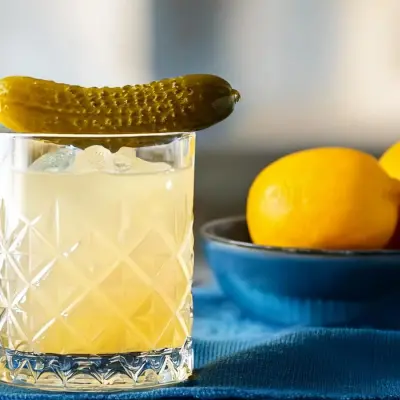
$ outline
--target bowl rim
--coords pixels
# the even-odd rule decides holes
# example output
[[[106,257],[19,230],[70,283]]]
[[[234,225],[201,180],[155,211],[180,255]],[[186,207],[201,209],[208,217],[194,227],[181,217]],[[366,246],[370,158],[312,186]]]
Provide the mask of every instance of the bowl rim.
[[[227,238],[216,234],[213,232],[216,227],[228,223],[232,223],[246,221],[246,217],[243,215],[235,215],[211,220],[203,224],[200,229],[200,233],[203,239],[210,241],[218,242],[222,244],[251,250],[255,250],[280,254],[299,254],[304,255],[327,256],[347,257],[352,256],[356,257],[363,256],[380,256],[384,255],[389,256],[400,256],[400,250],[379,249],[363,250],[336,250],[322,249],[296,248],[272,246],[256,245],[249,242],[244,242]]]

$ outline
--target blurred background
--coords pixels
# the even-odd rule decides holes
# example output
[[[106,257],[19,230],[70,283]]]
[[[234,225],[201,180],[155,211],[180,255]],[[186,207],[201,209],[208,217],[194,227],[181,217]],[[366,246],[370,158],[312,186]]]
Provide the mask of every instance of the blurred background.
[[[198,135],[196,198],[195,207],[197,226],[214,217],[243,213],[248,188],[255,175],[269,162],[287,152],[306,147],[328,144],[352,146],[379,154],[385,147],[400,138],[400,0],[99,0],[0,0],[2,20],[0,27],[0,75],[28,75],[83,85],[119,85],[132,84],[189,73],[204,72],[221,75],[242,93],[242,101],[231,118],[215,127]]]

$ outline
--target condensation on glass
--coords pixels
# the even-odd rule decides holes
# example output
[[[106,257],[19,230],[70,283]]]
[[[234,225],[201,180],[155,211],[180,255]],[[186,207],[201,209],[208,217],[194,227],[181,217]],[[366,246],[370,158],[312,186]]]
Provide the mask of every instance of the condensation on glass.
[[[49,390],[94,391],[155,387],[185,380],[192,372],[192,349],[191,345],[192,309],[191,286],[193,270],[193,199],[195,134],[181,134],[113,137],[1,134],[0,142],[0,380],[10,384]]]

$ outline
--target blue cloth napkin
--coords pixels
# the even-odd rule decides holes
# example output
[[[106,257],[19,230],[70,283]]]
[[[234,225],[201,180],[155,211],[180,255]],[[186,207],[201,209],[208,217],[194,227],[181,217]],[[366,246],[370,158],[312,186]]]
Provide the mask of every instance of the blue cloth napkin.
[[[295,327],[284,331],[248,319],[217,290],[196,289],[194,294],[195,310],[194,343],[196,372],[192,380],[183,385],[150,391],[90,394],[84,393],[48,393],[22,390],[0,385],[0,400],[44,399],[65,400],[102,399],[119,400],[142,399],[177,399],[182,398],[205,399],[226,399],[230,398],[245,399],[389,399],[400,398],[400,332],[363,329],[304,329]]]

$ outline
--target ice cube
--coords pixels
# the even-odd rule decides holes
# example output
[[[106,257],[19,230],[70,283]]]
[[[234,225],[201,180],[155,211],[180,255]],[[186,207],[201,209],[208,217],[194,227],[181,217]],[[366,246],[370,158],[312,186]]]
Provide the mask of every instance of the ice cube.
[[[114,168],[116,172],[126,172],[132,169],[133,165],[136,160],[136,149],[132,148],[123,147],[113,155],[113,162]]]
[[[43,155],[37,159],[30,165],[29,169],[34,171],[55,172],[60,172],[68,170],[73,164],[77,154],[82,151],[80,149],[70,146],[64,147],[52,152],[47,153]]]
[[[53,172],[67,171],[74,173],[84,173],[100,171],[119,174],[128,173],[147,173],[167,171],[172,168],[167,164],[160,162],[152,162],[146,161],[136,156],[136,149],[124,147],[117,152],[113,154],[106,148],[100,145],[95,145],[82,150],[71,146],[58,149],[59,150],[47,153],[36,160],[30,167],[31,170]]]
[[[84,173],[82,172],[107,171],[113,169],[113,159],[112,154],[109,150],[104,147],[100,145],[95,145],[87,148],[83,151],[77,154],[76,158],[71,170],[74,172]]]
[[[121,173],[143,173],[158,172],[167,171],[171,169],[171,168],[168,164],[160,162],[152,162],[146,161],[136,156],[136,149],[132,148],[123,147],[112,156],[114,169],[114,172]]]

